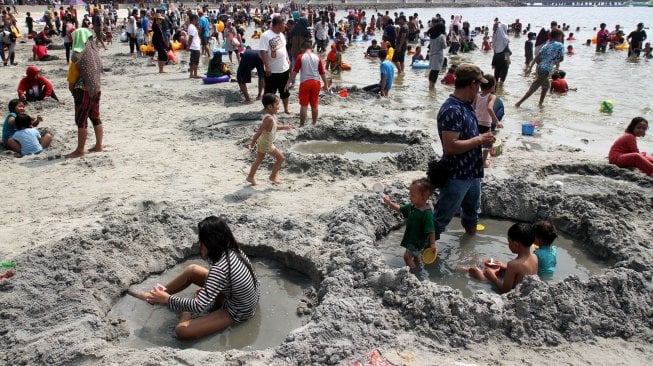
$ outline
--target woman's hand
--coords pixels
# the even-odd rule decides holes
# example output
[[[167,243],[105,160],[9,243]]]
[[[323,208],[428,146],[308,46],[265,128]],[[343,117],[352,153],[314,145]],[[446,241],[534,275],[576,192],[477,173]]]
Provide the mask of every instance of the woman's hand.
[[[167,292],[156,289],[154,289],[148,294],[147,299],[147,301],[152,304],[158,303],[161,304],[167,304],[170,296]]]

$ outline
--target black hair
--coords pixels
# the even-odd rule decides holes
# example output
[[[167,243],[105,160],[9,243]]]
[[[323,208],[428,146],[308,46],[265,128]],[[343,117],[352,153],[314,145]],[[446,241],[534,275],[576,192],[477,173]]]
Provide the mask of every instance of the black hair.
[[[433,192],[433,188],[428,178],[424,177],[425,178],[420,178],[413,181],[412,180],[411,186],[414,185],[418,188],[419,192],[423,194],[426,193],[430,196]]]
[[[308,49],[312,49],[312,42],[308,40],[305,40],[301,45],[301,49],[308,50]]]
[[[282,16],[276,16],[272,18],[272,26],[273,26],[285,23],[284,22],[284,17]]]
[[[379,50],[378,54],[378,58],[382,60],[386,59],[387,55],[387,50],[382,49],[380,50]]]
[[[261,100],[264,107],[265,108],[272,105],[276,102],[277,98],[276,94],[272,93],[265,93],[262,98]]]
[[[231,230],[224,219],[214,216],[209,216],[198,223],[198,233],[200,244],[204,246],[207,250],[207,257],[213,263],[217,262],[223,255],[226,255],[229,281],[231,284],[231,267],[229,251],[233,251],[248,269],[253,278],[255,278],[254,272],[249,261],[245,259]]]
[[[197,14],[191,14],[189,19],[192,23],[193,20],[198,20],[199,18]]]
[[[557,29],[556,29],[551,31],[550,36],[551,39],[556,39],[559,37],[564,37],[564,34],[561,30]]]
[[[551,222],[547,221],[538,221],[533,224],[532,227],[534,237],[542,239],[541,245],[550,246],[557,237],[557,232],[555,226]]]
[[[21,100],[17,99],[11,99],[8,104],[8,108],[9,112],[14,113],[16,112],[16,108],[18,104],[22,102]]]
[[[507,235],[509,240],[515,241],[526,247],[530,247],[533,243],[534,239],[533,230],[531,225],[526,223],[516,223],[511,226],[508,231]]]
[[[493,75],[490,74],[486,74],[482,76],[487,80],[487,83],[481,83],[480,86],[482,90],[485,90],[490,89],[494,86],[496,82]]]
[[[625,131],[626,133],[630,133],[632,134],[634,133],[634,129],[639,123],[644,122],[648,125],[648,121],[645,118],[641,117],[636,117],[632,119],[630,123],[627,127]]]
[[[15,118],[15,126],[17,130],[20,130],[25,129],[31,127],[32,121],[31,117],[25,114],[18,114]]]

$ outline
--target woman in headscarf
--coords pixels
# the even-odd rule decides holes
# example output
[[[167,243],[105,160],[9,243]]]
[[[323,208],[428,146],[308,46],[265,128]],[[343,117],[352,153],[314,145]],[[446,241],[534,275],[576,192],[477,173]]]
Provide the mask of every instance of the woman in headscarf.
[[[167,53],[166,39],[164,35],[162,26],[162,22],[164,18],[162,14],[156,13],[154,17],[154,23],[152,27],[153,36],[152,37],[152,44],[156,50],[157,54],[159,73],[165,73],[164,68],[168,60]]]
[[[429,90],[433,90],[438,77],[439,73],[443,66],[444,62],[444,50],[447,48],[445,32],[446,32],[446,27],[444,23],[433,20],[431,23],[431,27],[428,32],[430,38],[429,49],[429,63],[430,67],[429,80]]]
[[[83,26],[72,33],[73,41],[73,52],[67,78],[69,89],[73,95],[75,107],[75,120],[78,130],[78,140],[76,150],[66,155],[66,158],[76,158],[85,155],[85,144],[87,136],[88,118],[92,122],[95,134],[96,145],[88,151],[98,152],[102,151],[103,127],[99,112],[100,96],[100,77],[102,70],[102,66],[99,51],[93,39],[93,33],[87,28]]]
[[[496,31],[493,33],[492,44],[494,54],[491,65],[494,70],[494,76],[498,87],[502,86],[507,76],[510,63],[510,57],[512,53],[509,47],[509,41],[507,33],[507,25],[498,22]]]

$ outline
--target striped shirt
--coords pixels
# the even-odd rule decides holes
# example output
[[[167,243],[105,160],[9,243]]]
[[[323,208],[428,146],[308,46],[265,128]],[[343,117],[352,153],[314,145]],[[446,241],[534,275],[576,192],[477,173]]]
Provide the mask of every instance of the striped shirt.
[[[195,298],[184,298],[173,295],[169,297],[168,307],[174,311],[188,311],[197,313],[208,311],[218,296],[223,293],[225,297],[224,308],[236,323],[244,321],[253,316],[259,299],[259,283],[255,274],[251,272],[235,251],[229,250],[227,255],[223,254],[221,258],[210,267],[205,284]],[[244,253],[240,251],[241,255],[249,265],[249,261]]]

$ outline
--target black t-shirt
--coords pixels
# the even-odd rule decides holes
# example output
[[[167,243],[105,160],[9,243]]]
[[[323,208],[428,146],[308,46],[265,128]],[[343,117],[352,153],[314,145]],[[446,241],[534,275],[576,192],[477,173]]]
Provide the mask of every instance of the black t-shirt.
[[[377,44],[376,46],[372,46],[372,45],[367,48],[366,54],[371,57],[378,57],[378,54],[381,49],[381,46]]]
[[[628,37],[631,41],[630,41],[634,48],[641,48],[641,44],[647,37],[646,33],[644,30],[638,31],[637,30],[631,32]]]

